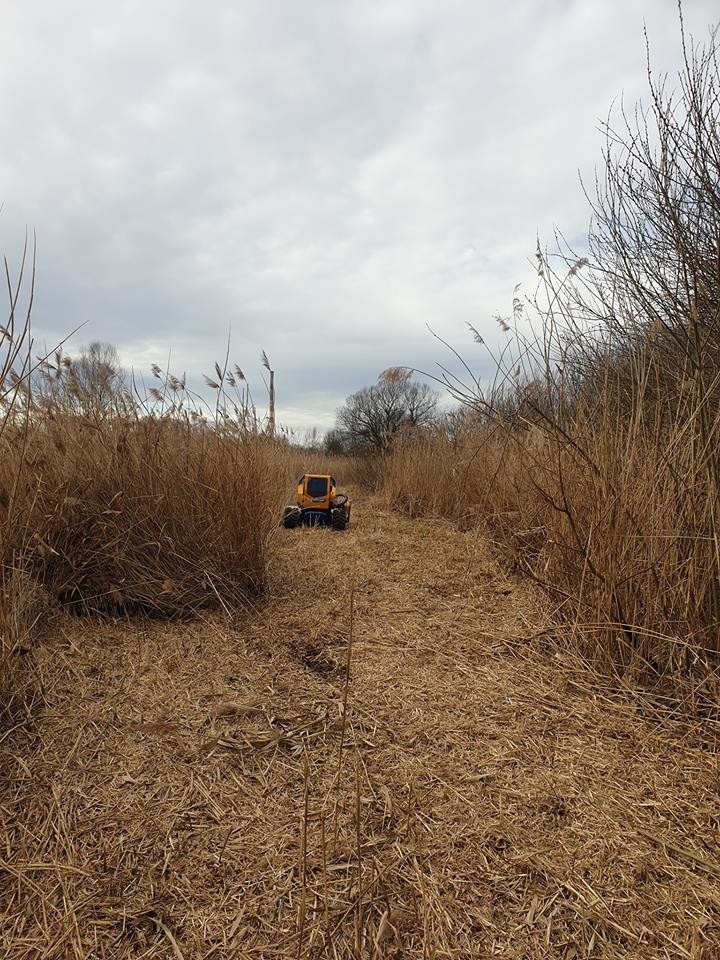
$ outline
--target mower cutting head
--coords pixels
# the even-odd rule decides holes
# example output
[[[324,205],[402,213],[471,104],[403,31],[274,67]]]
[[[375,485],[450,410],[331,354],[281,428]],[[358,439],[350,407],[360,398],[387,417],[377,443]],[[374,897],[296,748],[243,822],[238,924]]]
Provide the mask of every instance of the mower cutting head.
[[[331,526],[333,529],[344,530],[350,520],[350,500],[346,494],[337,493],[335,478],[329,475],[313,474],[305,474],[298,480],[295,503],[286,507],[283,514],[282,522],[285,527],[292,528],[302,524]]]

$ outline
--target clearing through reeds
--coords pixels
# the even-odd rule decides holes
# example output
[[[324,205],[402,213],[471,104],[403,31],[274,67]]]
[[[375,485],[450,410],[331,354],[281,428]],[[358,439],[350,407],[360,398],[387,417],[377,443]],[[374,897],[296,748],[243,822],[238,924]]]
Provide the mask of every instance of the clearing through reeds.
[[[3,956],[9,960],[62,958],[417,957],[717,957],[720,950],[720,864],[717,859],[718,774],[707,728],[671,718],[640,698],[593,690],[588,674],[562,662],[551,641],[539,598],[526,583],[502,573],[477,532],[462,533],[445,522],[410,521],[360,502],[355,526],[344,536],[321,530],[285,531],[269,599],[254,612],[189,624],[150,622],[83,623],[71,617],[34,654],[45,701],[31,723],[10,732],[2,742],[3,849],[0,855]]]

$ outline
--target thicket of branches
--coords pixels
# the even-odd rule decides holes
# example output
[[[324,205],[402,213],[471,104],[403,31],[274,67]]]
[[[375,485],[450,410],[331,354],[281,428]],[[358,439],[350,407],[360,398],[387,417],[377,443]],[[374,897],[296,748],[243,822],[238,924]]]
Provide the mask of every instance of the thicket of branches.
[[[649,101],[631,110],[622,109],[606,125],[603,164],[595,183],[588,251],[580,256],[560,241],[553,257],[538,249],[539,289],[531,315],[517,296],[512,317],[502,321],[507,339],[496,358],[497,375],[488,389],[469,373],[443,376],[447,388],[470,412],[461,442],[445,433],[408,438],[399,446],[386,485],[392,500],[406,509],[485,518],[516,564],[543,584],[556,601],[558,614],[573,623],[572,641],[602,667],[649,676],[688,671],[716,699],[714,672],[720,648],[720,557],[719,553],[720,387],[720,74],[716,39],[697,46],[682,36],[682,66],[676,83],[655,76],[648,65]],[[431,478],[425,479],[430,456],[434,464]]]
[[[335,428],[326,439],[326,447],[330,453],[357,452],[364,449],[377,452],[387,450],[392,439],[403,429],[424,426],[435,421],[438,398],[438,393],[427,384],[412,379],[411,372],[403,368],[390,368],[381,374],[377,383],[364,388],[349,396],[337,414]]]

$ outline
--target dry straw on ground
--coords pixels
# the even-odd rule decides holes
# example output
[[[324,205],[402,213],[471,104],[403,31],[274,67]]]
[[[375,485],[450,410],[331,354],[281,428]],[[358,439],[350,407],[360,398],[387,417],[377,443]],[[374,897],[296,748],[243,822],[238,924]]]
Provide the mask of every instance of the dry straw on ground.
[[[35,655],[46,701],[30,726],[3,741],[3,935],[7,960],[83,957],[204,958],[352,957],[383,958],[714,958],[720,954],[720,865],[717,861],[718,782],[713,723],[673,718],[650,698],[595,689],[587,673],[572,666],[552,643],[540,597],[494,565],[482,536],[438,522],[404,520],[367,504],[346,536],[318,530],[283,531],[280,563],[267,603],[254,612],[190,625],[69,623]],[[348,652],[350,588],[354,593],[352,648]]]

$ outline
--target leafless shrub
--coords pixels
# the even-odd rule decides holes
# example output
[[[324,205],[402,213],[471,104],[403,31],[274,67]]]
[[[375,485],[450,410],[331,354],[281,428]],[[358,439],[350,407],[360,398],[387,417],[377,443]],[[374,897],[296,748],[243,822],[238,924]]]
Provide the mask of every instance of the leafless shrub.
[[[720,77],[715,39],[704,46],[689,45],[683,36],[683,64],[676,91],[649,71],[650,105],[630,113],[621,110],[619,128],[607,123],[603,174],[596,183],[589,258],[577,256],[560,238],[554,257],[538,249],[539,286],[535,328],[518,315],[517,297],[512,318],[501,321],[506,340],[496,357],[496,378],[484,388],[464,364],[460,376],[445,372],[441,379],[462,405],[476,413],[478,427],[452,439],[442,432],[398,445],[387,479],[388,496],[406,508],[462,517],[475,510],[488,521],[496,539],[518,567],[543,584],[558,601],[558,614],[573,626],[568,634],[599,667],[645,677],[692,675],[704,695],[713,695],[720,642],[720,557],[718,550],[720,415]]]

